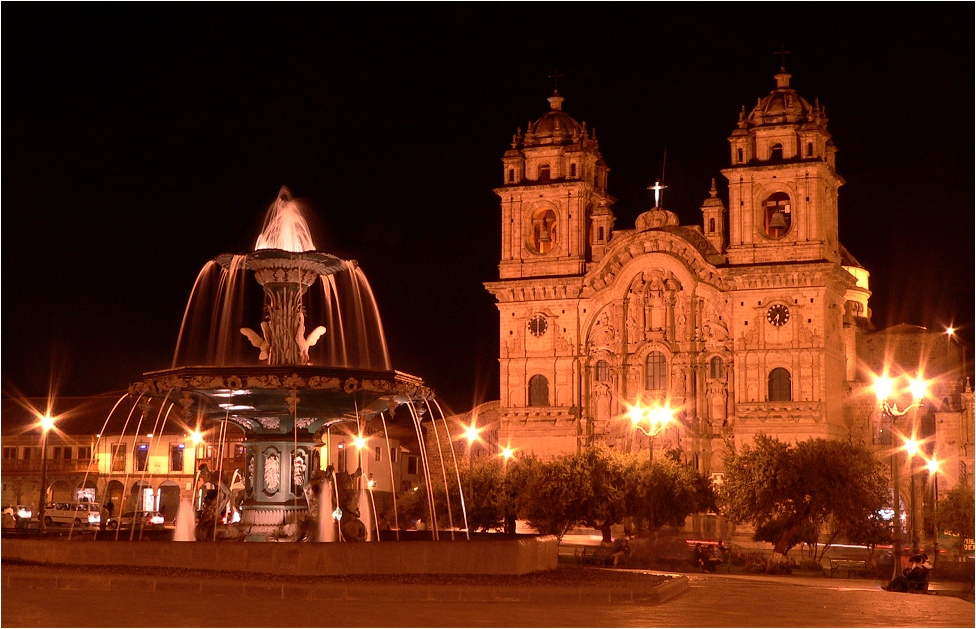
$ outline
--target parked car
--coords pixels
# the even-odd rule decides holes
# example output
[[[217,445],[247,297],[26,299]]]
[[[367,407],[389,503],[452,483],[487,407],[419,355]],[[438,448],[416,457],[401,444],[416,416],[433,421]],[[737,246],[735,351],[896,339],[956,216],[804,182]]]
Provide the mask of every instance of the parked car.
[[[97,527],[100,523],[100,515],[101,505],[97,503],[84,501],[85,502],[52,503],[45,506],[44,524],[48,526],[55,524],[72,524],[77,527]]]
[[[143,510],[126,512],[117,518],[113,517],[108,520],[105,527],[110,530],[120,529],[128,530],[135,526],[136,530],[151,530],[164,528],[164,517],[157,511],[148,511]]]
[[[23,505],[8,505],[3,510],[4,513],[8,513],[16,518],[27,520],[31,518],[33,514],[31,508]]]

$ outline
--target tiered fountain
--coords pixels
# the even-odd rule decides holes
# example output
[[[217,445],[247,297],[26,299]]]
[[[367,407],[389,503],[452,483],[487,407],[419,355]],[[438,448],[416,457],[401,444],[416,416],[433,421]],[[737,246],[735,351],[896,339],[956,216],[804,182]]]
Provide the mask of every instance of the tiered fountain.
[[[173,368],[149,373],[129,393],[144,399],[176,401],[182,409],[184,418],[225,433],[230,426],[244,431],[245,462],[244,487],[240,523],[219,524],[220,504],[232,498],[221,487],[219,470],[204,469],[202,475],[212,489],[196,532],[197,539],[246,539],[250,541],[340,540],[357,541],[374,538],[375,525],[365,480],[352,469],[336,469],[329,457],[332,430],[343,428],[348,435],[384,434],[384,413],[405,404],[417,425],[433,393],[419,379],[390,369],[379,319],[369,288],[356,264],[316,250],[298,204],[284,187],[271,207],[254,252],[219,256],[201,271],[187,310]],[[263,312],[258,332],[241,324],[248,273],[263,287]],[[312,287],[319,287],[327,307],[316,322],[329,323],[306,331],[306,297]],[[202,359],[192,337],[204,338],[203,366],[177,366],[178,361]],[[340,283],[353,285],[353,305],[340,303]],[[337,532],[330,517],[336,505],[344,505]],[[313,362],[314,348],[321,343],[327,349]],[[210,283],[219,287],[215,292],[204,289]]]

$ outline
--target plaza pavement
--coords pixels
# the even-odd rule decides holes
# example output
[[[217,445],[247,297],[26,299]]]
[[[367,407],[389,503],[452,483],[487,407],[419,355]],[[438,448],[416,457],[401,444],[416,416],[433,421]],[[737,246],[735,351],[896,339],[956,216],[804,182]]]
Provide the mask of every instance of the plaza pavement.
[[[685,574],[657,593],[628,591],[627,585],[610,593],[595,580],[593,587],[534,586],[514,588],[500,586],[334,583],[317,585],[253,579],[243,581],[214,576],[112,578],[94,575],[67,575],[54,569],[40,570],[4,564],[0,589],[0,614],[3,627],[751,627],[976,627],[972,595],[963,584],[935,584],[937,595],[885,593],[875,580],[793,576]]]

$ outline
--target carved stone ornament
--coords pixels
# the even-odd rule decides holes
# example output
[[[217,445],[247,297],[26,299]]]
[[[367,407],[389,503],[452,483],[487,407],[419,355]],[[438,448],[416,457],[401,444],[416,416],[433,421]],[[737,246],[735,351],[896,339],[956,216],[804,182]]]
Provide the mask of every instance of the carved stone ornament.
[[[280,428],[280,418],[276,417],[259,417],[255,419],[267,430],[274,430]]]
[[[305,480],[305,475],[307,467],[306,453],[302,450],[300,450],[295,453],[293,464],[293,482],[296,487],[303,487]]]
[[[276,450],[270,450],[265,453],[264,470],[264,489],[267,494],[276,494],[280,488],[280,456]]]

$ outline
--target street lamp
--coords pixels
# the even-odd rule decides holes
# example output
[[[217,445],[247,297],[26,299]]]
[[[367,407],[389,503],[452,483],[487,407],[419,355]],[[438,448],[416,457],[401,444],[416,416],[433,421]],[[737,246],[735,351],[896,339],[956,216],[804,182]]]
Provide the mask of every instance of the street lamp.
[[[471,465],[473,460],[473,446],[479,435],[479,431],[476,425],[473,423],[465,429],[465,437],[468,443],[468,464]]]
[[[897,410],[897,404],[891,407],[888,402],[894,389],[894,382],[885,374],[876,379],[874,386],[876,397],[881,407],[882,419],[890,423],[889,437],[894,434],[895,421],[906,414],[912,407],[919,407],[927,392],[927,383],[921,378],[910,380],[910,387],[913,399],[913,403],[907,408],[901,411]],[[893,506],[894,510],[893,525],[893,577],[900,574],[903,540],[900,499],[900,463],[898,459],[898,452],[903,448],[892,448],[890,456],[890,464],[893,488]]]
[[[629,414],[633,427],[649,438],[650,462],[653,463],[653,440],[673,419],[673,411],[668,404],[662,406],[644,407],[639,400],[629,410]],[[647,423],[647,429],[642,425]]]
[[[940,463],[934,456],[928,461],[927,466],[929,473],[934,485],[933,518],[933,568],[938,563],[939,549],[939,536],[940,532],[938,514],[938,475]]]
[[[915,439],[911,438],[905,442],[904,448],[907,454],[907,458],[910,486],[910,505],[911,515],[909,523],[910,525],[910,539],[912,547],[912,555],[919,554],[919,533],[917,525],[917,511],[915,483],[915,468],[913,464],[914,457],[919,451],[919,444]]]
[[[54,427],[55,423],[54,419],[49,414],[45,414],[40,420],[40,425],[42,430],[41,439],[41,453],[42,469],[38,515],[39,527],[39,533],[43,536],[46,532],[46,526],[45,522],[47,497],[47,458],[46,454],[47,438],[48,432]]]

